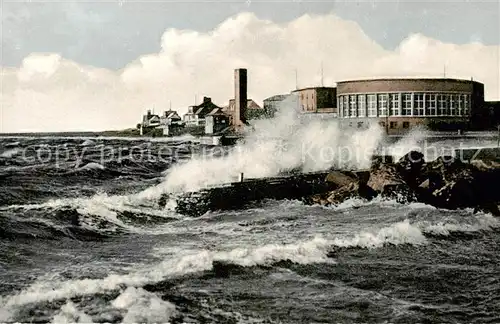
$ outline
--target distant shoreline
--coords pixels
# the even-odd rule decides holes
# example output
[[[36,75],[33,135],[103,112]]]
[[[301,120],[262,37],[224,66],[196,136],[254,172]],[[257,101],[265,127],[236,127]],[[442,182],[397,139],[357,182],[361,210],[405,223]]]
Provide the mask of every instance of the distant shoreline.
[[[131,129],[119,130],[93,131],[79,131],[73,132],[69,131],[65,132],[28,132],[6,133],[0,133],[0,137],[56,137],[60,136],[65,137],[98,137],[102,136],[109,137],[120,137],[143,138],[147,138],[170,137],[161,135],[151,136],[151,134],[140,135],[139,129],[132,128]],[[497,131],[492,131],[487,130],[483,131],[468,131],[458,134],[456,132],[436,131],[429,131],[425,138],[433,139],[444,138],[450,139],[471,138],[496,139],[500,137],[500,133]],[[406,136],[402,134],[400,135],[388,135],[387,138],[401,138]],[[200,136],[202,134],[195,134],[194,137]]]
[[[55,137],[59,136],[72,137],[78,137],[82,136],[89,137],[108,136],[125,137],[149,137],[147,136],[141,136],[138,130],[134,129],[127,129],[125,130],[118,130],[96,131],[84,131],[76,132],[72,131],[62,132],[28,132],[6,133],[0,133],[0,137],[8,137],[31,136],[37,137],[35,136]]]

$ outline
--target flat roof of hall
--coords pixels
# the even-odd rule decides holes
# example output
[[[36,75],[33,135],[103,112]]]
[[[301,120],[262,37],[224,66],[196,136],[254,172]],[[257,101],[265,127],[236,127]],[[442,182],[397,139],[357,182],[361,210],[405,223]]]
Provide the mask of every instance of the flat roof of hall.
[[[295,92],[304,90],[315,89],[334,89],[337,87],[333,86],[308,86],[310,87],[306,87],[297,89],[291,91],[292,93]]]
[[[335,83],[340,84],[340,83],[359,82],[382,81],[392,81],[413,80],[422,80],[443,81],[466,82],[472,82],[481,83],[481,82],[471,79],[446,78],[440,77],[386,77],[380,78],[374,77],[376,78],[366,78],[354,79],[338,81]]]

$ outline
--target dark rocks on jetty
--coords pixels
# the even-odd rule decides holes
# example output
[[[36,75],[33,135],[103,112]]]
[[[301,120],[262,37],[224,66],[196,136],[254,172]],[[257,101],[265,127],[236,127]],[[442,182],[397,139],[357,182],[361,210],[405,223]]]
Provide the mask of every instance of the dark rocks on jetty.
[[[258,179],[250,179],[196,192],[188,192],[175,197],[177,204],[177,212],[193,216],[199,216],[211,210],[239,209],[250,203],[268,199],[298,199],[307,204],[336,205],[350,198],[358,198],[370,200],[378,196],[395,200],[401,203],[420,202],[447,209],[473,208],[477,211],[484,211],[500,216],[498,206],[500,199],[500,164],[495,160],[474,160],[467,163],[450,156],[443,156],[429,162],[425,161],[422,152],[411,151],[396,162],[389,156],[373,156],[371,169],[363,171],[347,171],[331,170],[323,172],[304,174],[293,174],[281,177]]]
[[[421,202],[445,209],[473,208],[499,216],[500,191],[498,187],[500,183],[500,165],[494,161],[484,161],[478,160],[467,163],[450,156],[442,156],[433,161],[426,162],[421,152],[411,151],[395,163],[388,157],[375,157],[369,172],[369,178],[366,184],[353,177],[350,182],[344,181],[331,191],[307,197],[306,202],[324,205],[332,205],[339,204],[347,198],[356,197],[369,200],[376,196],[386,197],[403,203],[410,202]],[[362,192],[358,189],[367,187]]]

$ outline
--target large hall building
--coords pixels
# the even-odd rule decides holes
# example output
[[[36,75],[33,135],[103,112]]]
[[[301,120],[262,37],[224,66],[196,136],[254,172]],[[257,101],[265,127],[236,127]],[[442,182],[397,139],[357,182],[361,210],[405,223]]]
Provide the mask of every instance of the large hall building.
[[[389,133],[397,133],[403,130],[419,125],[423,125],[435,130],[448,130],[465,128],[469,122],[473,111],[479,111],[484,105],[484,84],[470,80],[446,79],[374,79],[370,80],[342,81],[337,83],[337,103],[340,118],[356,119],[356,123],[377,119],[381,125],[386,128]]]
[[[345,124],[352,127],[363,128],[374,122],[385,128],[388,134],[396,134],[403,133],[416,126],[423,126],[433,130],[441,130],[452,131],[469,129],[475,118],[479,119],[485,107],[484,94],[484,85],[478,81],[444,78],[386,78],[382,79],[349,80],[337,82],[337,87],[311,87],[292,91],[298,98],[298,104],[303,113],[321,114],[330,113],[332,118],[338,118]]]

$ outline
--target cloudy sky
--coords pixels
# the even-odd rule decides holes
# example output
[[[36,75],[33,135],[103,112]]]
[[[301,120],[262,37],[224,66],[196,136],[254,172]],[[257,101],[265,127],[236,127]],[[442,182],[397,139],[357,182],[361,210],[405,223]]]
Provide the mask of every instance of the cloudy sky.
[[[1,55],[2,77],[0,132],[121,129],[135,125],[146,108],[161,111],[169,106],[182,112],[197,98],[210,95],[218,105],[224,106],[232,95],[232,69],[243,66],[249,68],[249,95],[257,101],[274,94],[288,92],[295,87],[295,68],[299,75],[299,86],[318,84],[323,63],[326,83],[333,85],[335,81],[355,77],[392,76],[442,76],[444,65],[450,77],[473,78],[485,83],[487,100],[500,100],[500,6],[498,1],[305,1],[103,1],[1,1]]]

